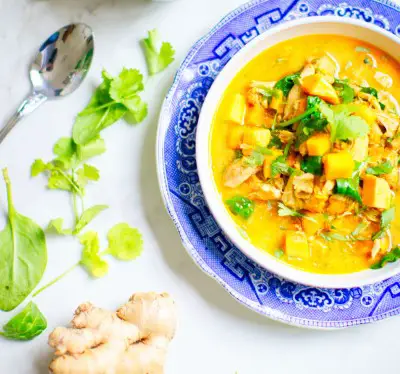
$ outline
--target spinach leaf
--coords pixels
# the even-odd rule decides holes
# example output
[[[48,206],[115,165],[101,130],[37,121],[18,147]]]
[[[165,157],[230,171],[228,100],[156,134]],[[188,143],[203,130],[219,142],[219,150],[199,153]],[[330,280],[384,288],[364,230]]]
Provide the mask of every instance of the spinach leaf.
[[[251,200],[246,197],[238,195],[236,196],[235,196],[230,199],[226,200],[226,203],[234,215],[237,215],[247,220],[254,212],[255,205],[254,201]]]
[[[385,174],[389,174],[393,171],[394,167],[389,161],[386,161],[382,163],[372,167],[368,167],[366,170],[366,174],[370,174],[378,176],[381,175]]]
[[[3,332],[0,332],[0,336],[1,335],[9,339],[20,340],[30,340],[39,335],[47,328],[47,322],[45,318],[38,308],[34,302],[29,302],[23,310],[6,323],[3,327]]]
[[[382,268],[388,263],[392,263],[398,261],[400,258],[400,248],[396,247],[386,254],[377,262],[369,267],[373,270],[381,269]]]
[[[282,91],[284,96],[288,96],[289,92],[293,87],[300,76],[300,72],[296,72],[298,73],[291,74],[286,76],[281,79],[275,84],[274,88],[278,89]]]
[[[319,176],[323,175],[322,174],[322,157],[320,156],[307,156],[302,159],[301,164],[301,170],[307,173],[310,173]]]
[[[3,176],[6,184],[8,203],[8,221],[3,231],[0,232],[0,309],[6,311],[10,311],[19,305],[31,292],[39,282],[43,275],[47,262],[47,251],[45,237],[42,228],[29,218],[18,213],[15,208],[12,197],[11,184],[8,174],[7,169],[3,169]]]

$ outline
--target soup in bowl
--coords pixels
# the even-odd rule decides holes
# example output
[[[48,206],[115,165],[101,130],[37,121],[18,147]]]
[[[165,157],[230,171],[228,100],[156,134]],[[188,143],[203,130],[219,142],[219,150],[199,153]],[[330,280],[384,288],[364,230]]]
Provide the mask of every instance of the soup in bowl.
[[[212,87],[202,110],[197,136],[197,159],[201,183],[212,212],[222,227],[240,249],[269,270],[296,281],[319,286],[336,287],[353,286],[386,278],[399,270],[397,264],[385,265],[399,258],[400,214],[396,208],[398,198],[400,134],[400,66],[394,48],[399,48],[397,39],[387,33],[356,21],[327,18],[296,21],[264,34],[244,48],[224,69]]]

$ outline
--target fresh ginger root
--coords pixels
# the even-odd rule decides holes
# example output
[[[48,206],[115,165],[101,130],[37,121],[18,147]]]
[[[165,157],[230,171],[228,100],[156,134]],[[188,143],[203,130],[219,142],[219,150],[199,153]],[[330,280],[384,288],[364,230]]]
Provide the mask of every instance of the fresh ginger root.
[[[165,363],[168,345],[174,335],[176,327],[176,311],[173,299],[166,293],[159,294],[151,292],[134,294],[127,303],[114,312],[98,308],[88,302],[79,306],[72,321],[72,328],[57,327],[49,336],[49,345],[55,349],[55,357],[49,366],[50,372],[57,374],[162,374]]]

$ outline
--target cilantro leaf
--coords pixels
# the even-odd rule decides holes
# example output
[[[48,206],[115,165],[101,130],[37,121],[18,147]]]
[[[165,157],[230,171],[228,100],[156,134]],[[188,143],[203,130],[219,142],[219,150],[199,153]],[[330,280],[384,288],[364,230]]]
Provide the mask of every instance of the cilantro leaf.
[[[391,222],[395,219],[395,207],[393,207],[382,212],[380,226],[381,226],[379,231],[375,233],[372,237],[372,241],[373,240],[379,239],[385,236],[386,231],[390,229]]]
[[[300,76],[299,72],[292,74],[286,76],[282,78],[275,84],[274,88],[282,91],[284,96],[288,96],[289,92],[293,87]]]
[[[58,218],[50,221],[46,229],[46,232],[49,233],[54,233],[60,235],[72,235],[73,230],[71,229],[64,229],[63,226],[64,221],[63,218]]]
[[[363,118],[356,116],[351,116],[349,110],[346,106],[346,104],[340,105],[340,109],[334,110],[326,104],[322,102],[319,107],[321,112],[328,122],[330,126],[331,138],[332,144],[337,140],[343,140],[352,139],[363,136],[367,135],[369,131],[369,127]]]
[[[378,92],[375,88],[371,87],[362,87],[360,91],[365,93],[370,94],[376,98],[378,99]]]
[[[143,80],[143,76],[138,69],[128,69],[124,68],[119,75],[119,76],[111,80],[110,84],[109,95],[114,101],[123,103],[124,101],[133,97],[144,89]]]
[[[73,231],[74,236],[75,235],[79,233],[85,227],[99,214],[106,209],[108,209],[108,205],[95,205],[90,208],[86,209],[81,215]]]
[[[354,90],[349,86],[348,81],[348,80],[335,79],[333,86],[338,92],[338,93],[344,104],[349,103],[353,101],[355,96]]]
[[[144,89],[143,77],[137,69],[125,69],[125,67],[117,77],[112,77],[104,70],[102,74],[103,82],[99,85],[86,108],[77,115],[73,128],[73,139],[76,144],[83,146],[97,138],[102,130],[111,125],[129,113],[128,120],[136,123],[142,121],[147,115],[147,104],[143,103],[138,94]]]
[[[282,217],[285,216],[300,217],[304,217],[304,214],[301,213],[288,207],[281,202],[279,202],[278,205],[278,215]]]
[[[159,41],[159,36],[158,32],[155,28],[154,30],[148,31],[148,37],[143,40],[143,44],[144,52],[150,76],[156,74],[166,69],[168,65],[174,61],[175,52],[171,44],[167,42],[163,42],[160,49],[158,49]]]
[[[301,173],[300,171],[296,169],[291,167],[287,164],[285,156],[281,155],[283,156],[279,156],[274,160],[272,161],[271,166],[271,177],[273,178],[279,174],[290,175]]]
[[[80,237],[80,241],[84,248],[83,247],[80,263],[82,265],[86,268],[90,275],[97,278],[105,275],[108,271],[108,263],[102,259],[99,252],[100,248],[99,238],[97,233],[93,231],[89,231]]]
[[[132,260],[140,256],[143,250],[143,239],[141,233],[135,228],[130,227],[127,223],[119,223],[110,229],[108,233],[108,238],[109,246],[105,253],[110,254],[116,258],[125,261]]]
[[[82,162],[99,155],[103,154],[106,150],[106,148],[104,140],[98,136],[86,144],[84,145],[77,145],[77,151],[76,149],[78,159]]]
[[[366,174],[370,174],[378,176],[381,175],[385,174],[389,174],[393,171],[394,167],[389,161],[386,161],[382,163],[372,167],[368,167],[366,170]]]
[[[400,248],[396,247],[386,254],[377,262],[370,267],[373,270],[381,269],[382,268],[388,263],[392,263],[398,261],[400,258]]]

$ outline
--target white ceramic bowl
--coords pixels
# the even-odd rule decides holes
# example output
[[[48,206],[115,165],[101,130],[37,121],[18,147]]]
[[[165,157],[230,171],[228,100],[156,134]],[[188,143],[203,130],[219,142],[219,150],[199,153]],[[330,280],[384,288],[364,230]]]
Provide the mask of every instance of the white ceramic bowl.
[[[200,180],[205,197],[212,213],[220,226],[238,248],[249,257],[266,269],[287,279],[300,283],[314,286],[332,288],[348,288],[377,282],[388,278],[400,272],[400,263],[390,264],[379,270],[367,270],[350,274],[338,275],[327,275],[310,273],[297,269],[278,260],[273,256],[255,247],[240,234],[235,223],[230,216],[215,185],[211,167],[210,142],[210,133],[213,117],[224,92],[229,84],[236,75],[246,64],[263,51],[278,43],[298,36],[314,34],[327,34],[349,36],[373,44],[400,61],[400,39],[382,29],[364,22],[346,18],[328,17],[311,17],[285,23],[273,28],[259,36],[248,44],[233,57],[220,73],[210,89],[202,108],[197,128],[196,141],[196,154],[197,164]]]

